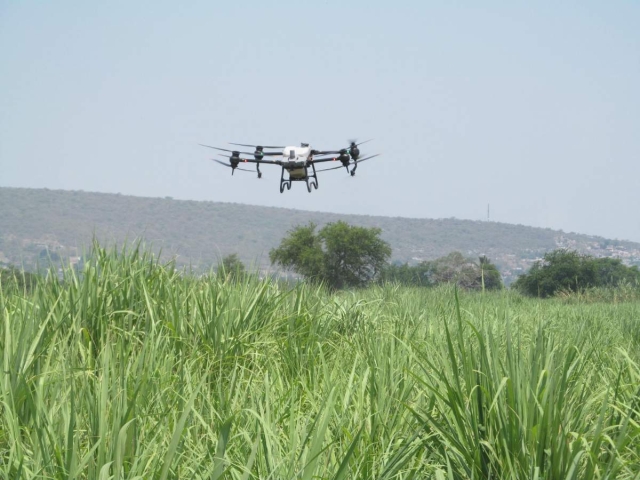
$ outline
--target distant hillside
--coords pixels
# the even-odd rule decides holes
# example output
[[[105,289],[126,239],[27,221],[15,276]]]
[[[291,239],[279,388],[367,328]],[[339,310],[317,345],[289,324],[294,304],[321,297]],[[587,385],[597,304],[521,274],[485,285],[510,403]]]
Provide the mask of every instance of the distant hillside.
[[[421,260],[437,258],[455,250],[473,257],[484,254],[497,263],[507,281],[514,278],[545,252],[561,246],[572,248],[598,256],[619,256],[628,264],[640,264],[640,243],[608,240],[604,238],[510,224],[452,219],[418,219],[322,213],[279,208],[212,202],[186,201],[73,191],[59,191],[44,189],[0,188],[0,263],[17,264],[33,267],[39,258],[55,257],[76,262],[94,235],[103,243],[118,243],[142,237],[166,258],[175,257],[180,265],[190,264],[197,269],[207,269],[216,264],[219,257],[236,252],[244,262],[265,268],[269,266],[268,253],[292,227],[312,221],[320,225],[340,220],[356,225],[381,228],[383,238],[392,245],[394,261],[415,263]]]

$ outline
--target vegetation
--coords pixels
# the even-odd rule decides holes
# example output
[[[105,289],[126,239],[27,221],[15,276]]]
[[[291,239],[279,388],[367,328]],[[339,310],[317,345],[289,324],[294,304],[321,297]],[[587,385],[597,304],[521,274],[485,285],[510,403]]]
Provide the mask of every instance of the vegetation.
[[[401,265],[395,264],[388,265],[382,272],[381,282],[391,282],[409,286],[419,286],[426,287],[452,283],[466,289],[477,290],[483,289],[490,290],[501,289],[503,285],[500,273],[495,265],[485,256],[480,257],[477,263],[464,257],[460,252],[453,252],[446,256],[432,261],[424,261],[415,266],[411,266],[406,263]]]
[[[482,289],[493,290],[503,289],[503,283],[501,275],[497,267],[485,256],[480,256],[478,262],[479,260],[480,277],[482,285]]]
[[[270,251],[270,258],[272,263],[294,271],[307,279],[322,282],[334,289],[353,287],[363,287],[378,276],[385,267],[391,252],[390,246],[379,238],[381,229],[351,226],[344,222],[341,221],[324,226],[316,235],[316,225],[312,223],[294,228],[281,242],[279,247]]]
[[[640,476],[640,444],[639,407],[640,303],[568,304],[560,298],[542,301],[505,290],[483,294],[459,292],[449,285],[430,289],[383,286],[334,294],[302,282],[290,289],[250,276],[240,283],[215,275],[195,279],[139,251],[115,253],[97,249],[79,271],[65,269],[62,282],[39,279],[32,292],[0,293],[0,478],[104,479],[167,478],[222,479],[470,478],[531,479],[632,479]]]
[[[431,262],[423,261],[413,267],[407,263],[402,264],[398,262],[392,263],[386,266],[381,272],[380,279],[380,284],[393,283],[406,286],[421,287],[430,287],[436,285],[431,277]]]
[[[119,244],[138,238],[146,238],[166,261],[179,254],[176,260],[177,266],[190,266],[202,274],[217,266],[220,257],[236,253],[244,264],[266,269],[270,266],[268,252],[278,246],[285,232],[297,226],[313,222],[320,228],[329,223],[344,221],[356,226],[381,229],[381,238],[392,246],[394,261],[414,265],[423,260],[434,260],[456,250],[474,258],[486,254],[502,272],[506,282],[516,275],[514,268],[528,269],[532,260],[558,247],[560,242],[584,252],[591,248],[605,255],[611,254],[606,248],[625,249],[629,253],[640,252],[639,243],[606,240],[602,238],[561,232],[554,230],[493,222],[453,219],[419,219],[357,215],[344,215],[229,203],[187,201],[98,193],[0,187],[0,263],[35,266],[43,249],[47,248],[50,255],[59,254],[65,263],[71,257],[84,256],[84,248],[89,248],[95,235],[103,245]],[[633,260],[640,263],[640,255]]]
[[[240,280],[244,278],[247,274],[246,267],[239,258],[237,254],[231,254],[223,257],[220,263],[217,268],[217,274],[219,275],[228,276],[232,278]]]
[[[518,278],[513,287],[525,294],[533,296],[548,297],[561,292],[577,292],[587,289],[601,287],[616,287],[623,283],[636,284],[640,283],[640,271],[637,266],[630,267],[623,265],[619,259],[605,258],[596,258],[586,255],[582,255],[575,251],[559,249],[545,254],[543,261],[535,262],[530,271]]]
[[[0,268],[0,289],[6,292],[15,291],[26,293],[30,292],[36,285],[39,279],[37,274],[32,273],[13,267],[6,268]]]

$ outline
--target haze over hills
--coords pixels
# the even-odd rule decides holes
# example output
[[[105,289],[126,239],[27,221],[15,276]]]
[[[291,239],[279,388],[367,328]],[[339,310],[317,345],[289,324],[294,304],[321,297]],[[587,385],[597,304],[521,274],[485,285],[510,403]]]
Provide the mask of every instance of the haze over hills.
[[[264,269],[269,267],[268,253],[293,226],[313,222],[319,225],[342,220],[354,225],[380,228],[384,239],[392,245],[392,261],[415,263],[439,257],[457,250],[470,257],[485,255],[495,262],[508,283],[546,252],[559,247],[566,247],[597,256],[619,256],[626,264],[640,264],[640,243],[630,242],[540,228],[493,222],[450,219],[425,219],[336,214],[229,203],[175,200],[170,198],[148,198],[91,192],[0,187],[0,264],[21,264],[33,269],[36,263],[51,256],[74,262],[88,249],[94,236],[103,244],[122,244],[126,241],[141,238],[155,250],[161,250],[163,258],[175,258],[178,265],[190,265],[199,270],[205,270],[217,264],[222,256],[235,253],[246,263]]]

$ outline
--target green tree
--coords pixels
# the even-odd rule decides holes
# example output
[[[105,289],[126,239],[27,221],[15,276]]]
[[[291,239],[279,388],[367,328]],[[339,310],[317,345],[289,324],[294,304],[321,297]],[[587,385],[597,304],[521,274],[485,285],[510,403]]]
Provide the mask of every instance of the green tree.
[[[31,292],[42,278],[37,274],[32,273],[13,267],[6,268],[0,268],[0,288],[6,292],[10,291]]]
[[[582,255],[575,251],[558,249],[544,255],[543,260],[535,262],[528,272],[520,276],[512,286],[526,295],[544,297],[549,297],[560,291],[570,291],[574,292],[593,287],[614,287],[623,282],[640,283],[640,272],[637,267],[626,267],[619,259],[605,258],[597,258],[587,255]]]
[[[517,280],[514,282],[513,287],[523,293],[531,296],[548,297],[561,290],[566,290],[573,291],[577,290],[579,285],[587,286],[588,282],[581,275],[581,266],[582,262],[581,255],[577,252],[558,249],[544,255],[543,260],[536,261],[527,273],[519,276]]]
[[[217,273],[231,278],[238,279],[244,277],[247,273],[244,265],[239,258],[237,254],[234,253],[226,256],[222,259],[217,268]]]
[[[316,225],[312,223],[294,228],[281,242],[280,246],[270,251],[270,258],[272,263],[293,271],[308,279],[323,281],[333,288],[363,287],[378,276],[385,266],[391,254],[391,247],[379,237],[381,230],[377,228],[369,228],[352,226],[342,221],[329,223],[316,233]]]
[[[620,259],[614,258],[593,258],[592,261],[594,266],[596,278],[596,282],[598,286],[608,286],[615,287],[623,283],[640,283],[640,271],[637,266],[625,266]]]
[[[445,283],[456,283],[459,287],[467,289],[479,289],[483,287],[490,290],[502,288],[502,278],[496,266],[490,262],[488,258],[484,256],[480,257],[478,263],[465,257],[459,252],[452,252],[446,256],[430,261],[424,261],[414,266],[404,265],[388,265],[384,270],[381,276],[381,281],[396,282],[404,285],[415,286],[423,286],[427,287]]]
[[[498,290],[503,288],[503,284],[501,275],[498,269],[485,255],[479,257],[479,261],[480,273],[484,289],[491,290]]]
[[[471,260],[466,258],[459,252],[451,252],[450,254],[432,261],[430,267],[430,275],[434,284],[447,283],[454,283],[463,288],[472,289],[481,288],[481,278],[476,264]]]
[[[430,262],[430,275],[431,279],[434,284],[447,283],[455,283],[462,288],[474,290],[484,289],[498,289],[502,288],[502,281],[501,276],[496,266],[490,262],[486,256],[480,257],[478,263],[465,257],[459,252],[452,252],[446,256],[442,257]]]
[[[409,286],[428,287],[433,285],[430,276],[430,262],[420,262],[418,265],[411,266],[407,263],[402,264],[398,263],[393,263],[386,266],[382,271],[379,279],[381,283],[391,282]]]
[[[271,250],[269,256],[272,264],[276,264],[288,270],[291,270],[299,274],[308,279],[322,280],[323,274],[323,266],[324,258],[321,241],[315,231],[316,226],[313,222],[305,226],[299,226],[288,232],[288,236],[282,239],[279,247]]]

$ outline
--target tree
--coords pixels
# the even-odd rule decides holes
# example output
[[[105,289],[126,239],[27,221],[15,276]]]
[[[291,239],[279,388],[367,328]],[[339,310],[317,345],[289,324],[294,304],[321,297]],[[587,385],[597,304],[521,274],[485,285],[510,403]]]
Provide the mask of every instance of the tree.
[[[386,266],[381,273],[379,279],[381,283],[391,282],[409,286],[424,287],[433,286],[430,276],[430,262],[422,262],[411,267],[408,263],[393,263]]]
[[[579,285],[587,286],[587,279],[582,277],[581,272],[581,266],[582,260],[579,252],[557,249],[544,255],[543,260],[534,262],[528,273],[519,276],[517,280],[514,282],[513,287],[523,293],[531,296],[548,297],[560,290],[566,290],[573,291],[577,290]]]
[[[239,258],[236,253],[225,256],[219,264],[217,268],[217,273],[223,275],[228,276],[231,278],[238,279],[244,277],[246,274],[246,269],[244,265]]]
[[[431,279],[434,284],[447,283],[456,283],[459,287],[472,290],[489,289],[502,289],[502,278],[496,266],[485,256],[480,257],[478,263],[465,257],[459,252],[452,252],[446,256],[439,258],[430,263],[430,275]]]
[[[501,275],[498,269],[485,255],[479,257],[480,274],[482,279],[484,289],[491,290],[498,290],[503,288],[503,284]]]
[[[471,260],[466,258],[459,252],[452,252],[446,256],[439,258],[431,262],[430,273],[432,281],[436,284],[445,283],[454,283],[463,288],[472,289],[481,288],[481,277],[477,265]]]
[[[456,283],[459,287],[467,289],[479,289],[484,288],[489,290],[502,288],[502,278],[496,266],[485,256],[480,257],[478,263],[466,258],[459,252],[453,252],[448,255],[432,261],[424,261],[415,266],[403,265],[388,265],[381,276],[381,281],[390,281],[412,286],[433,286],[445,283]]]
[[[640,270],[636,267],[628,267],[622,264],[621,260],[609,258],[597,258],[587,255],[582,255],[575,251],[558,249],[544,255],[543,261],[536,261],[528,272],[518,277],[512,286],[526,295],[544,297],[549,297],[560,291],[568,291],[575,292],[592,287],[614,287],[623,282],[640,283]]]
[[[13,267],[6,268],[0,268],[0,287],[4,291],[10,291],[31,292],[42,279],[40,275],[32,273]]]
[[[615,287],[623,283],[640,283],[640,271],[637,266],[625,266],[619,258],[594,258],[593,263],[595,270],[597,286],[608,286]]]
[[[323,253],[321,240],[315,232],[316,224],[310,223],[306,226],[299,226],[290,231],[287,237],[282,240],[279,247],[270,251],[269,256],[272,264],[277,264],[286,269],[291,270],[299,274],[308,279],[314,279],[321,280],[323,273]]]
[[[343,288],[364,286],[379,275],[391,254],[391,247],[379,237],[381,232],[380,228],[369,228],[352,226],[342,221],[329,223],[316,233],[316,225],[312,223],[294,228],[281,242],[279,247],[271,250],[270,257],[272,263],[293,271],[308,279],[326,282],[330,287],[338,289]]]

